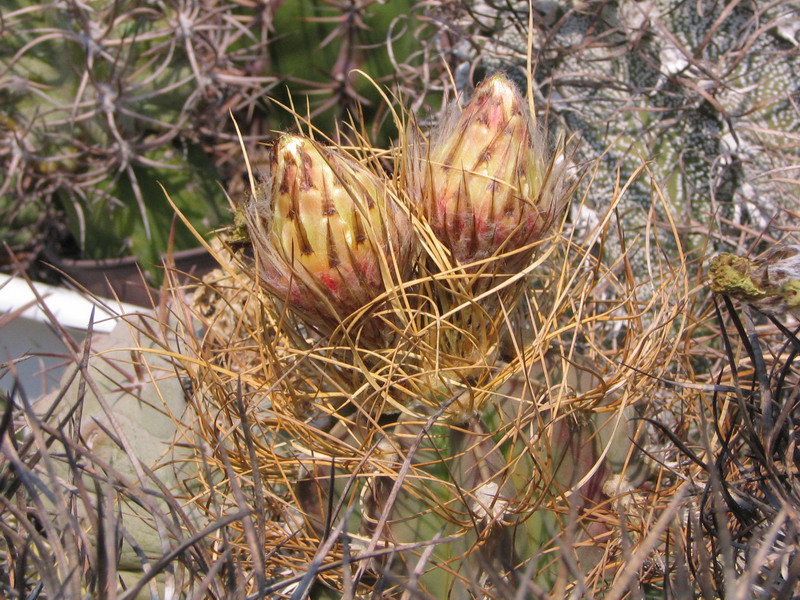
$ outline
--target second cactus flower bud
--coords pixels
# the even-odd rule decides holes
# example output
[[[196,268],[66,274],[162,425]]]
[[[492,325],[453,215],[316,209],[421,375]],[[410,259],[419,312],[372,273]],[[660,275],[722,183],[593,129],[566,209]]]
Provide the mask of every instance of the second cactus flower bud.
[[[284,134],[274,144],[267,181],[258,188],[246,211],[247,225],[260,266],[263,283],[277,297],[285,301],[314,325],[337,325],[339,321],[373,300],[385,290],[385,276],[404,265],[410,242],[410,226],[406,215],[389,195],[387,187],[373,174],[353,159],[333,149],[324,148],[308,138]]]
[[[496,255],[521,249],[542,237],[564,206],[563,194],[559,193],[560,179],[554,171],[552,162],[546,159],[542,143],[534,129],[528,107],[514,84],[501,73],[482,82],[454,124],[446,122],[433,135],[426,154],[418,163],[422,209],[434,232],[459,264],[464,265]],[[490,271],[510,273],[530,260],[532,252],[523,250],[512,257],[497,261]]]

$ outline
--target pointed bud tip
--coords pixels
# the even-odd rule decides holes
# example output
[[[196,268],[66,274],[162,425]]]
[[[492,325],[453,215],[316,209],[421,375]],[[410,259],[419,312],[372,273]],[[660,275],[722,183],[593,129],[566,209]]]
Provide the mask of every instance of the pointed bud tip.
[[[498,119],[507,120],[515,115],[520,115],[526,112],[524,102],[519,89],[505,74],[499,72],[482,81],[476,88],[472,99],[466,110],[481,112],[489,111],[487,115],[491,122]],[[494,115],[495,119],[490,118]]]
[[[510,102],[514,101],[522,96],[517,86],[504,73],[500,72],[491,76],[480,84],[478,88],[485,88],[498,97]]]

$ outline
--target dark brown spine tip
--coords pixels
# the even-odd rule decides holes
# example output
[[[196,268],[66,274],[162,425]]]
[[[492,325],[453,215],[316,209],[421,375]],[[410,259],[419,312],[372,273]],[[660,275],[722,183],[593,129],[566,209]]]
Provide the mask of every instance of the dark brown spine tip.
[[[308,242],[307,238],[301,238],[301,246],[300,251],[302,255],[307,256],[313,254],[313,249]]]
[[[308,237],[302,218],[298,218],[293,221],[297,234],[297,238],[299,241],[301,254],[305,255],[309,255],[313,253],[313,249]],[[296,188],[294,193],[292,195],[292,212],[299,213],[299,207],[297,203],[297,198],[298,196]]]
[[[300,187],[303,192],[313,187],[312,171],[313,159],[304,149],[301,148],[297,151],[299,152],[302,164],[301,168]]]
[[[331,230],[330,224],[328,221],[326,234],[327,242],[327,255],[329,266],[329,268],[334,269],[338,267],[340,262]]]
[[[331,191],[329,190],[327,181],[323,178],[322,182],[321,199],[321,217],[329,217],[336,214],[336,210],[331,199],[332,195]]]
[[[284,170],[279,186],[279,193],[284,194],[288,193],[291,187],[291,184],[294,178],[293,175],[294,170],[287,166]]]
[[[363,244],[367,240],[366,232],[364,228],[362,220],[358,210],[354,206],[353,212],[353,216],[354,238],[357,245]]]

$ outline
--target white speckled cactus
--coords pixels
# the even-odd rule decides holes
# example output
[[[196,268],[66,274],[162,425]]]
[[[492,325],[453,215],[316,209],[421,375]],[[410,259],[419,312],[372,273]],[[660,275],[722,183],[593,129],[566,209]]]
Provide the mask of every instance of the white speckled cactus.
[[[636,177],[627,191],[627,209],[621,214],[628,239],[643,232],[651,210],[661,211],[659,199],[652,194],[652,183],[656,182],[682,232],[683,249],[703,245],[709,230],[728,234],[741,224],[761,228],[790,224],[800,196],[794,167],[799,157],[793,133],[798,128],[797,73],[800,66],[799,17],[794,2],[685,2],[681,0],[594,0],[588,1],[532,1],[532,76],[535,96],[540,100],[542,118],[582,137],[574,162],[591,167],[591,202],[577,218],[593,219],[591,211],[602,208],[601,199],[612,197],[618,180],[623,184],[648,160],[648,173]],[[504,69],[524,83],[527,57],[528,1],[480,2],[444,7],[436,15],[453,28],[443,28],[437,42],[445,38],[452,49],[450,59],[457,85],[468,86],[470,73]],[[645,273],[644,254],[634,257],[637,272]]]

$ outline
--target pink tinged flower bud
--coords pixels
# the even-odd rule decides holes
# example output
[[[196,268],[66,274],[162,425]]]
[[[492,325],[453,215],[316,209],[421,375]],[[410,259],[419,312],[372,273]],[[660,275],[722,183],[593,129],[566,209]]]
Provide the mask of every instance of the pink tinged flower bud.
[[[385,290],[384,274],[392,271],[395,263],[388,257],[391,248],[401,265],[410,243],[410,225],[406,216],[388,195],[386,187],[372,174],[352,159],[300,136],[284,135],[274,145],[268,179],[248,206],[247,215],[251,238],[261,266],[263,282],[271,292],[317,324],[317,320],[341,319],[369,303]]]
[[[457,261],[463,265],[501,253],[518,249],[539,239],[550,226],[561,207],[552,192],[556,187],[547,183],[548,166],[538,139],[533,132],[531,118],[526,104],[514,84],[503,75],[497,74],[482,82],[453,126],[446,124],[434,134],[423,176],[422,208],[437,237],[448,247]],[[530,259],[531,252],[527,252],[499,266],[501,271]]]

